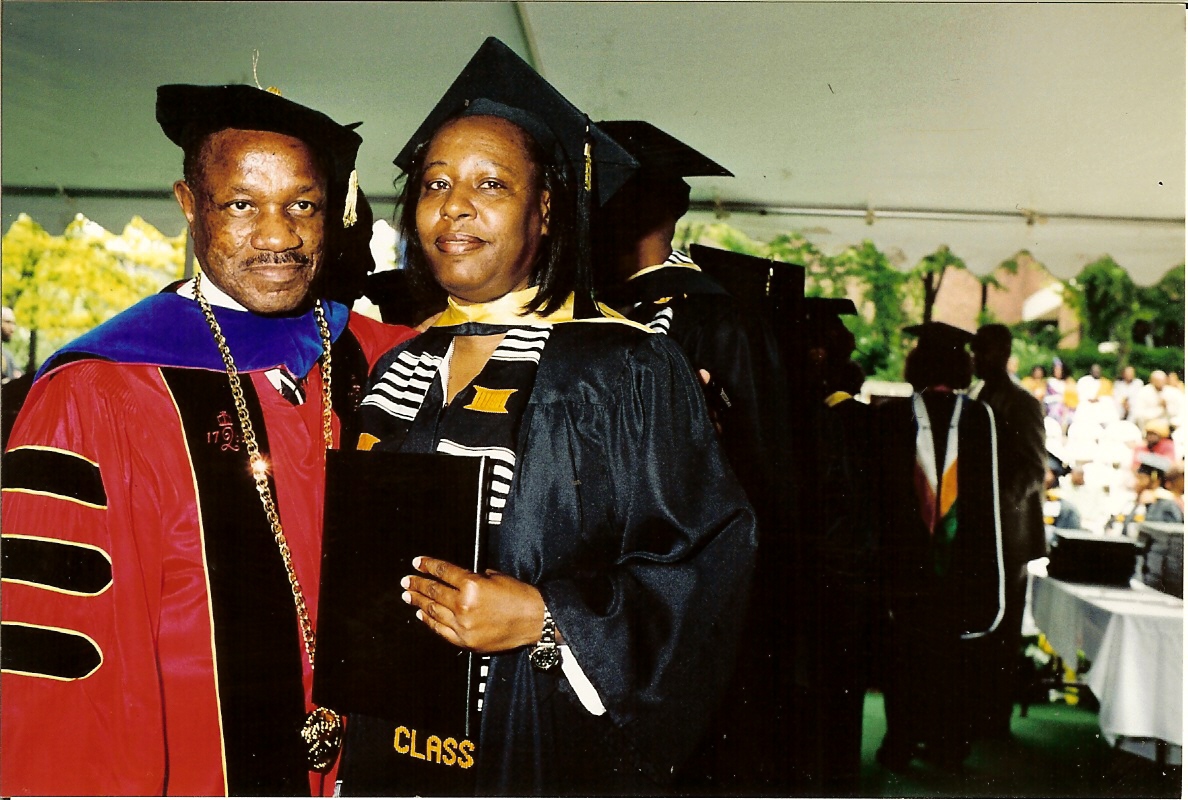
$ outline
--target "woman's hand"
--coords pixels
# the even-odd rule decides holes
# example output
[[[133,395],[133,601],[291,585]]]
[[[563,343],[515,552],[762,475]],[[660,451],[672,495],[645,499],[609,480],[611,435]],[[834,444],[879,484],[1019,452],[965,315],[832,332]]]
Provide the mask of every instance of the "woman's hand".
[[[541,637],[545,607],[543,599],[535,587],[493,570],[478,574],[444,561],[427,557],[413,559],[413,567],[431,578],[411,574],[402,580],[403,601],[418,608],[416,615],[436,633],[456,646],[481,653],[498,652],[536,643]]]

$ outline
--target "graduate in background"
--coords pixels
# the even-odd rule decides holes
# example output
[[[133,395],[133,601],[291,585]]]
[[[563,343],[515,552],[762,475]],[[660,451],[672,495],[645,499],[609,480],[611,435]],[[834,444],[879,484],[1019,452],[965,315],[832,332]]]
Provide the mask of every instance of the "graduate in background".
[[[1006,588],[1006,613],[1002,624],[994,634],[982,638],[973,646],[982,650],[983,656],[975,659],[980,675],[974,682],[980,689],[970,701],[982,707],[977,734],[1002,739],[1010,736],[1010,723],[1018,681],[1018,662],[1022,641],[1021,633],[1027,583],[1027,563],[1046,554],[1042,501],[1046,454],[1043,407],[1010,374],[1007,366],[1011,353],[1012,338],[1009,328],[999,323],[980,326],[972,344],[975,374],[981,379],[971,388],[969,396],[988,405],[994,413],[998,437],[998,465]]]
[[[682,792],[745,794],[786,791],[792,729],[781,685],[790,675],[789,638],[771,635],[786,619],[778,595],[788,587],[788,515],[794,501],[786,467],[788,406],[785,374],[776,341],[760,312],[735,297],[672,244],[677,222],[688,211],[690,190],[686,176],[732,176],[729,171],[671,135],[644,121],[606,121],[597,123],[640,163],[640,168],[596,215],[593,231],[600,297],[631,319],[676,342],[707,383],[706,394],[725,454],[756,511],[761,536],[756,577],[743,639],[751,644],[741,656],[732,687],[700,750],[678,782]]]
[[[974,335],[944,323],[930,322],[904,329],[920,339],[905,364],[905,377],[915,390],[910,398],[894,398],[876,407],[875,419],[881,466],[876,506],[881,509],[880,559],[888,636],[883,688],[888,731],[878,752],[879,763],[900,772],[919,754],[956,769],[969,754],[975,723],[967,696],[968,654],[963,642],[990,634],[1003,622],[1005,599],[995,420],[989,407],[958,393],[969,385],[973,368],[966,347]]]
[[[858,313],[853,301],[845,298],[805,297],[800,332],[804,381],[799,386],[803,419],[799,442],[800,490],[814,502],[802,504],[796,536],[799,544],[795,610],[798,721],[795,748],[795,793],[830,796],[853,796],[859,793],[862,719],[871,649],[873,604],[876,596],[874,560],[876,549],[873,496],[878,456],[873,446],[872,409],[856,399],[865,380],[861,367],[850,359],[856,341],[841,319]]]
[[[683,178],[697,176],[733,176],[727,169],[651,124],[641,121],[604,121],[597,124],[639,162],[640,168],[595,215],[593,228],[595,281],[601,299],[629,318],[673,339],[686,354],[695,369],[709,372],[710,389],[707,394],[729,460],[758,513],[762,527],[770,506],[783,498],[779,487],[780,433],[788,410],[783,365],[774,337],[763,318],[706,273],[685,253],[672,248],[677,221],[689,210],[690,185]]]

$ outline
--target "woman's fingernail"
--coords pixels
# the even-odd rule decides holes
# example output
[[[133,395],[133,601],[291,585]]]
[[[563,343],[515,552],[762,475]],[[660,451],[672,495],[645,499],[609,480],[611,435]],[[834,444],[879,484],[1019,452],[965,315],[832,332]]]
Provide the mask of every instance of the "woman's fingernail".
[[[401,579],[400,584],[402,588],[407,589],[411,588],[411,576],[406,576]]]
[[[402,601],[408,604],[412,604],[412,598],[411,593],[406,591],[402,593],[401,597]]]
[[[412,563],[415,569],[420,569],[421,563],[422,558],[418,556],[413,559]]]

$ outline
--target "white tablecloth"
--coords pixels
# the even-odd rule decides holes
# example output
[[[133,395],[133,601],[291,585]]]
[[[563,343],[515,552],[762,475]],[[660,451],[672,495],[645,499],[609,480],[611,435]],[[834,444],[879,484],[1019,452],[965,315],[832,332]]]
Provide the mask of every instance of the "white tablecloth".
[[[1032,614],[1038,627],[1067,664],[1075,665],[1079,648],[1092,663],[1084,679],[1100,703],[1099,721],[1105,738],[1113,745],[1120,737],[1161,740],[1183,747],[1183,722],[1184,608],[1180,599],[1134,583],[1131,588],[1066,583],[1046,576],[1046,559],[1029,565]]]

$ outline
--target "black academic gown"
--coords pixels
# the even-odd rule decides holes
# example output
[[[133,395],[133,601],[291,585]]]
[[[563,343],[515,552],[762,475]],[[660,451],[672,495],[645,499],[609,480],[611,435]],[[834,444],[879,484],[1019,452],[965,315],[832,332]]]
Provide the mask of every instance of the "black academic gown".
[[[926,743],[941,756],[960,760],[967,755],[974,725],[968,701],[969,649],[963,645],[993,632],[1002,622],[1004,598],[1001,532],[998,520],[994,421],[989,407],[965,397],[959,424],[957,526],[947,570],[939,575],[934,566],[933,539],[921,519],[913,483],[917,431],[910,398],[890,400],[875,408],[880,463],[877,500],[881,515],[879,563],[884,605],[889,617],[883,678],[887,728],[886,746],[903,751],[918,743]],[[942,464],[950,417],[957,394],[925,392],[925,397],[937,447],[938,470]]]
[[[869,665],[874,594],[875,514],[872,498],[875,488],[875,451],[872,445],[871,407],[840,393],[809,409],[805,429],[814,459],[805,459],[801,488],[815,500],[803,508],[800,542],[801,569],[798,582],[796,611],[798,704],[794,791],[813,795],[852,796],[859,791],[862,719]]]
[[[1042,407],[1028,391],[1003,374],[988,376],[977,390],[977,399],[992,408],[998,428],[1000,493],[1006,587],[1006,611],[1002,625],[991,635],[973,645],[982,652],[975,659],[979,675],[970,676],[979,689],[973,702],[980,707],[977,734],[997,738],[1008,736],[1018,683],[1021,633],[1027,586],[1027,562],[1046,555],[1046,542],[1043,515],[1043,483],[1047,456]]]
[[[492,656],[481,718],[477,782],[481,795],[634,795],[658,793],[690,755],[718,703],[730,671],[750,583],[757,537],[753,513],[720,450],[698,384],[674,343],[622,323],[604,320],[556,324],[544,351],[518,433],[517,464],[501,526],[489,543],[488,566],[538,587],[579,664],[608,711],[597,718],[585,710],[559,668],[546,673],[531,668],[526,647]],[[436,327],[421,336],[452,336],[455,329]],[[364,429],[384,438],[376,422],[364,422]]]
[[[615,306],[630,319],[670,336],[687,356],[695,369],[706,369],[727,394],[731,407],[714,406],[723,449],[761,519],[775,516],[773,506],[789,502],[782,482],[788,457],[786,445],[787,386],[776,339],[760,316],[745,306],[705,273],[691,267],[663,266],[634,278],[615,291]]]
[[[706,369],[728,397],[729,408],[710,395],[723,450],[755,509],[761,535],[754,587],[744,638],[748,643],[723,709],[687,774],[680,782],[682,792],[746,794],[787,791],[788,747],[794,732],[786,709],[792,674],[791,638],[785,628],[790,601],[787,595],[793,566],[790,517],[794,509],[795,486],[790,482],[789,405],[786,377],[776,340],[765,321],[702,271],[686,266],[666,265],[637,276],[614,290],[610,299],[629,319],[653,328],[678,344],[695,369]]]

